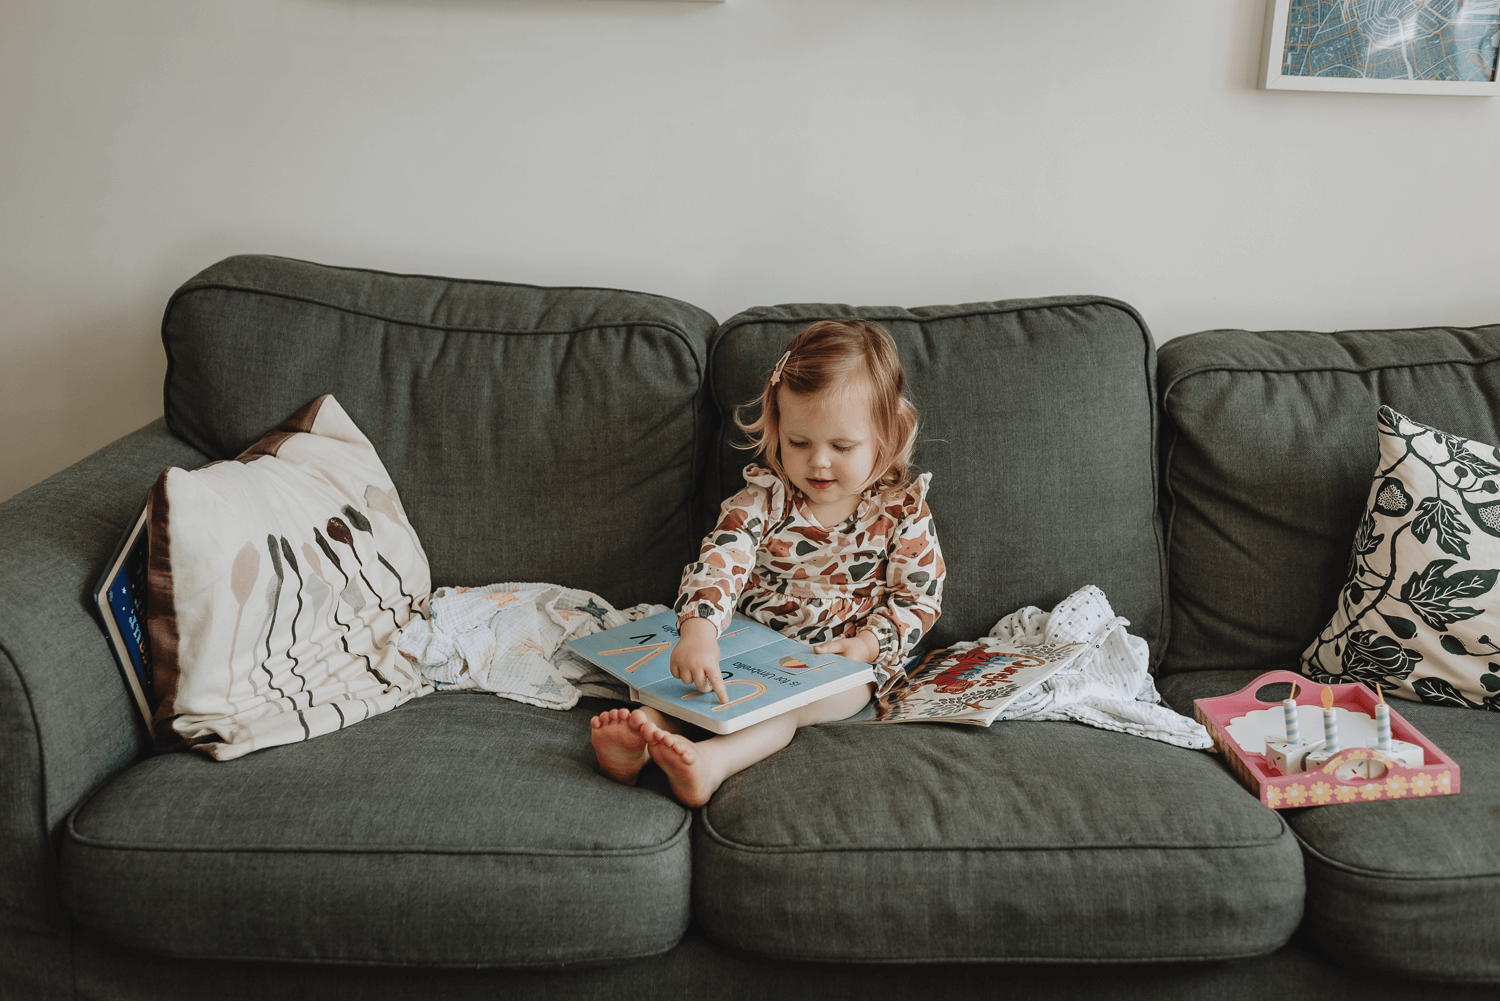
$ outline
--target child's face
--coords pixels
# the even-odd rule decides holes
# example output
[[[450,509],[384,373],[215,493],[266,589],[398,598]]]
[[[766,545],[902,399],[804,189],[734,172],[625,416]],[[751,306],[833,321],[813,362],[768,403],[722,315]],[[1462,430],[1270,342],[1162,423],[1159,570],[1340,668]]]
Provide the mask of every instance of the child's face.
[[[815,508],[844,519],[857,508],[859,495],[873,478],[877,444],[871,414],[868,385],[861,383],[846,390],[809,395],[796,394],[783,387],[778,390],[779,423],[778,434],[781,451],[781,461],[790,481],[807,496]]]

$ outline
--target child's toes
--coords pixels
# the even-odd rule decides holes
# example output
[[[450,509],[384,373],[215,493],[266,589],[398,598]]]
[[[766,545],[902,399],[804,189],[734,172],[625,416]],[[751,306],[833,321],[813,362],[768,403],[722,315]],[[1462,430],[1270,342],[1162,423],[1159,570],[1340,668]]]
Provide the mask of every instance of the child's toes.
[[[660,742],[669,748],[686,763],[691,764],[697,760],[697,754],[692,742],[679,735],[664,733]]]

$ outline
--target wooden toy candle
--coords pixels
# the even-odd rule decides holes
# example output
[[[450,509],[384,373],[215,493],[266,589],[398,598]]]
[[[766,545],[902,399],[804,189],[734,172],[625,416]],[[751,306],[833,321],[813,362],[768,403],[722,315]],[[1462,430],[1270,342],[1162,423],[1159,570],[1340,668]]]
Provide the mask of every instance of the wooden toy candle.
[[[1304,768],[1310,771],[1322,766],[1340,752],[1339,731],[1336,712],[1333,706],[1333,691],[1331,687],[1324,687],[1321,694],[1321,700],[1323,707],[1323,719],[1324,739],[1318,747],[1307,754],[1304,761]]]
[[[1324,739],[1324,745],[1323,750],[1331,753],[1340,750],[1337,719],[1333,705],[1333,693],[1331,688],[1325,687],[1322,692],[1321,699],[1323,707]]]
[[[1300,688],[1294,683],[1288,698],[1282,701],[1284,727],[1286,735],[1284,740],[1266,739],[1264,754],[1268,767],[1280,774],[1287,775],[1303,772],[1308,755],[1322,746],[1320,742],[1304,742],[1300,736],[1300,731],[1296,698]]]
[[[1285,739],[1288,744],[1301,744],[1296,698],[1298,691],[1298,686],[1294,683],[1287,698],[1282,702],[1285,728]]]
[[[1374,708],[1374,714],[1377,730],[1377,741],[1375,750],[1400,764],[1410,767],[1422,767],[1425,763],[1425,754],[1423,748],[1413,743],[1393,739],[1390,721],[1390,710],[1383,697],[1383,686],[1375,686],[1378,700]]]

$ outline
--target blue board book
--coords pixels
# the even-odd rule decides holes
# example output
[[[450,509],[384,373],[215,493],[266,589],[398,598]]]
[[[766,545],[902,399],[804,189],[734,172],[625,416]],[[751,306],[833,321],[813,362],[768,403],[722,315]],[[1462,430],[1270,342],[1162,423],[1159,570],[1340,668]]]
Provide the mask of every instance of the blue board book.
[[[147,511],[143,508],[126,533],[108,564],[94,592],[94,596],[102,627],[139,711],[149,727],[156,701],[152,681],[152,667],[146,624]]]
[[[670,675],[670,654],[678,639],[677,613],[669,611],[569,642],[566,646],[629,686],[634,700],[719,734],[730,733],[838,692],[874,681],[871,665],[840,656],[815,654],[809,645],[795,641],[737,612],[719,637],[720,667],[729,701],[722,704],[714,693],[702,693]]]

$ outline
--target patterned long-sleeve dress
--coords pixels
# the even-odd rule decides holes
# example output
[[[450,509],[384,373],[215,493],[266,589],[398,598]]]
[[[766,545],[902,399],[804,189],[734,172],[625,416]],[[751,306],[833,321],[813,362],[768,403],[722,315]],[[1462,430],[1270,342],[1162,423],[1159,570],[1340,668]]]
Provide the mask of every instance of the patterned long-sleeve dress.
[[[698,561],[685,567],[675,609],[680,620],[695,616],[709,619],[721,634],[736,606],[745,614],[789,636],[814,645],[870,628],[880,643],[875,664],[877,694],[883,694],[900,681],[911,650],[939,617],[945,568],[926,499],[931,473],[923,474],[907,487],[878,493],[866,490],[855,512],[836,528],[825,528],[813,517],[801,492],[787,487],[773,472],[752,464],[745,469],[746,487],[722,504],[719,522],[702,543]]]

